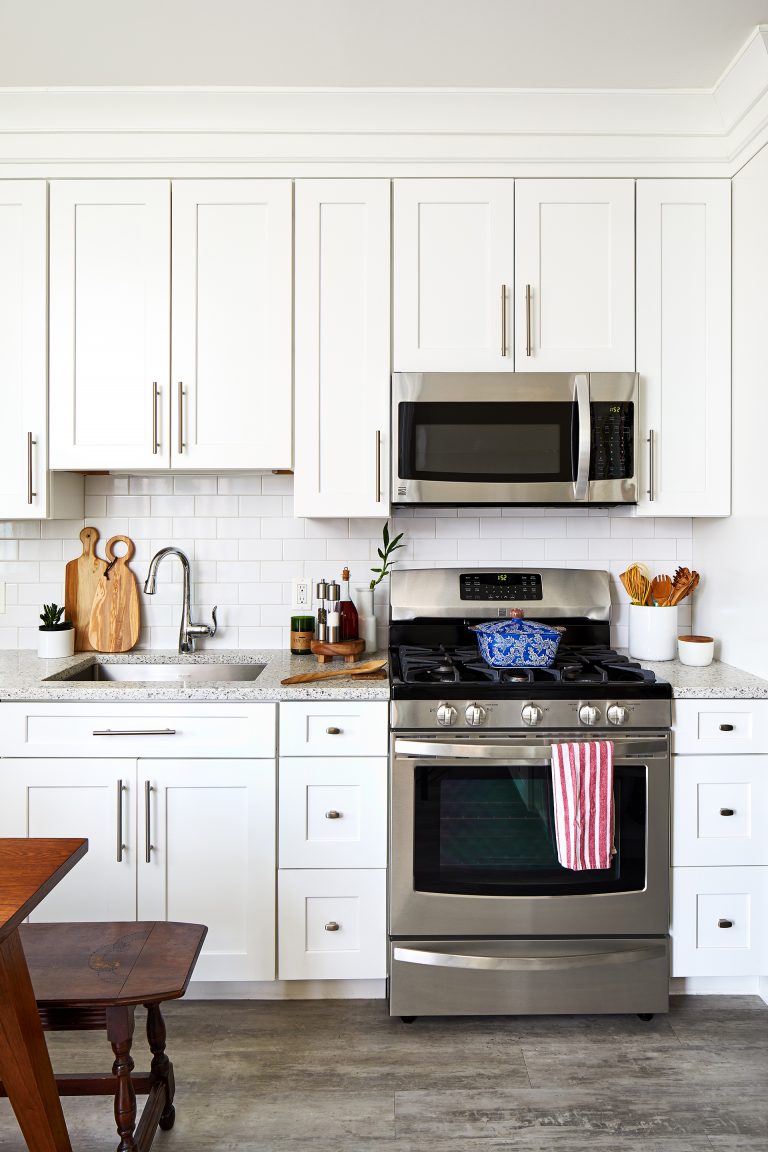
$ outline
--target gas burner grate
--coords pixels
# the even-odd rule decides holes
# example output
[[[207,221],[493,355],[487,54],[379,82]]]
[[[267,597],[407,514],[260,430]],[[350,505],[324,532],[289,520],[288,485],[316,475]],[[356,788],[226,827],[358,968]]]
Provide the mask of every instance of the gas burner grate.
[[[401,645],[397,650],[402,683],[417,685],[462,684],[485,684],[513,688],[524,685],[562,683],[564,692],[568,685],[623,683],[655,683],[655,675],[627,657],[601,645],[590,645],[575,647],[561,646],[553,667],[531,669],[519,668],[499,669],[491,667],[480,658],[475,645],[433,647]]]

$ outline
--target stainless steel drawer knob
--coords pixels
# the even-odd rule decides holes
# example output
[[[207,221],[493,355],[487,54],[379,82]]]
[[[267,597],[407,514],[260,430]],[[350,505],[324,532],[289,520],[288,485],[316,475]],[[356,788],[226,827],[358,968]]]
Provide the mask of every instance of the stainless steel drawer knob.
[[[325,924],[325,930],[329,932],[334,932],[339,931],[340,927],[339,922],[332,921]]]
[[[722,918],[718,920],[718,927],[726,929],[733,927],[733,921],[726,919]]]
[[[719,725],[719,730],[725,732],[730,732],[734,730],[734,725],[729,723],[724,723]]]
[[[734,815],[734,810],[730,808],[720,808],[720,815],[724,817],[729,817]]]
[[[341,729],[337,727],[331,726],[326,729],[326,733],[330,735],[336,735],[341,734]]]
[[[330,810],[324,814],[326,818],[332,820],[340,819],[342,815],[340,811],[334,810]]]

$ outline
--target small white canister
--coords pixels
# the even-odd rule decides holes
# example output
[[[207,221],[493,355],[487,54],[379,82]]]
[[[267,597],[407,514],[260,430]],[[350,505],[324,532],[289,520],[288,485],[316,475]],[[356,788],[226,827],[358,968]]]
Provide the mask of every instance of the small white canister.
[[[633,658],[659,661],[672,660],[677,654],[678,616],[677,606],[649,606],[632,604],[629,608],[629,655]]]
[[[714,653],[714,639],[708,636],[696,635],[686,635],[678,637],[678,656],[681,663],[690,666],[702,667],[707,666],[712,662]]]

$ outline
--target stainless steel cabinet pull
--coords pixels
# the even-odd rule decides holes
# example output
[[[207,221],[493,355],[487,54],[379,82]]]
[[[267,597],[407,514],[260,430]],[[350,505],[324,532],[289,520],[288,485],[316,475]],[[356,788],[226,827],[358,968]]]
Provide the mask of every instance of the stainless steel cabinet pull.
[[[326,729],[326,733],[330,735],[336,735],[341,734],[341,728],[331,726]]]
[[[33,438],[32,432],[28,432],[27,437],[27,502],[30,506],[37,494],[33,489],[33,460],[32,447],[38,443]]]
[[[151,796],[153,789],[149,780],[144,783],[145,801],[145,862],[150,863],[152,846],[151,841],[151,816],[150,812]]]
[[[655,435],[654,430],[650,429],[648,435],[647,442],[649,446],[649,479],[647,493],[650,502],[655,501],[655,486],[654,482],[655,460]]]
[[[375,502],[378,503],[381,501],[381,431],[376,429],[375,438]]]
[[[332,921],[325,924],[325,930],[329,932],[334,932],[340,930],[340,926],[336,921]]]
[[[123,842],[123,809],[122,794],[125,789],[122,778],[117,780],[116,806],[117,826],[116,845],[117,849],[116,856],[117,863],[121,863],[123,858],[123,850],[126,847]]]
[[[342,815],[339,811],[335,810],[330,810],[325,813],[325,818],[334,820],[340,819]]]
[[[109,729],[92,731],[92,736],[152,736],[175,735],[177,730],[169,728],[164,729],[127,730],[115,730]]]
[[[720,815],[724,817],[729,817],[734,815],[734,810],[730,808],[720,808]]]
[[[158,411],[159,389],[156,381],[154,381],[152,386],[153,390],[153,418],[152,422],[153,454],[157,454],[159,450],[160,446],[158,438]]]
[[[501,288],[501,353],[502,357],[506,357],[507,351],[507,332],[506,327],[507,323],[506,314],[506,285],[502,283]]]
[[[725,929],[733,927],[733,921],[728,919],[722,918],[718,920],[718,927]]]
[[[184,395],[183,384],[180,380],[178,383],[178,453],[182,455],[184,450],[183,419],[183,401]]]
[[[526,356],[531,358],[532,352],[532,308],[531,285],[527,283],[525,291],[526,325]]]
[[[730,732],[734,730],[734,725],[729,723],[719,724],[719,730],[725,732]]]

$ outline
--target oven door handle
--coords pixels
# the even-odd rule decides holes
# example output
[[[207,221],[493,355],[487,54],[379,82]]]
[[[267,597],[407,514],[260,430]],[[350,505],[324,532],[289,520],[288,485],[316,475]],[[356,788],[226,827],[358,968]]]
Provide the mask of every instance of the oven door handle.
[[[546,971],[571,969],[575,967],[593,967],[632,963],[666,957],[665,943],[644,946],[628,950],[580,953],[558,956],[495,956],[467,955],[420,950],[406,947],[394,946],[392,959],[405,963],[438,967],[504,971]]]
[[[395,738],[394,751],[396,760],[431,760],[436,758],[456,760],[469,759],[501,759],[533,765],[548,765],[552,761],[552,745],[527,745],[479,743],[466,744],[445,742],[419,741]],[[667,757],[666,745],[657,738],[639,738],[634,740],[614,742],[614,766],[620,766],[621,762],[628,759],[648,761]]]
[[[586,500],[588,496],[588,487],[591,456],[591,429],[589,379],[586,374],[576,374],[574,384],[574,398],[577,405],[579,425],[576,478],[574,482],[574,499],[579,501]]]

